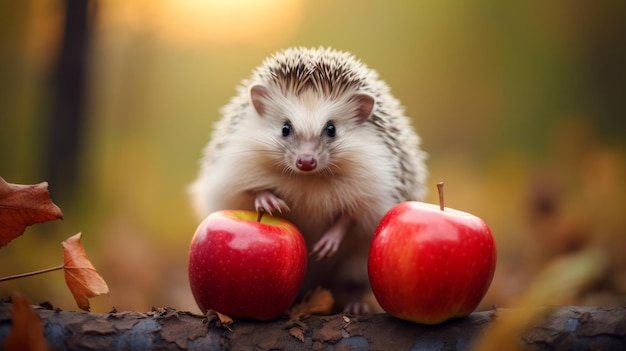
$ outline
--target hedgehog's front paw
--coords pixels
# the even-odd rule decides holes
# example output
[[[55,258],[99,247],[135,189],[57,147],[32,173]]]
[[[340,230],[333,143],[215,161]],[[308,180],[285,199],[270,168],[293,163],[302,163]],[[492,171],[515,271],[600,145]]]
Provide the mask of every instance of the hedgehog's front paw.
[[[311,255],[317,255],[317,261],[330,257],[336,253],[344,237],[351,222],[351,218],[344,215],[338,219],[336,223],[334,223],[332,227],[327,230],[313,248]]]
[[[255,207],[258,212],[265,212],[271,215],[273,212],[277,212],[281,213],[284,211],[290,211],[290,209],[286,203],[271,192],[267,190],[257,193],[255,200]]]
[[[331,257],[338,249],[343,237],[343,233],[329,231],[316,243],[310,255],[317,255],[317,259],[318,261],[325,258]]]

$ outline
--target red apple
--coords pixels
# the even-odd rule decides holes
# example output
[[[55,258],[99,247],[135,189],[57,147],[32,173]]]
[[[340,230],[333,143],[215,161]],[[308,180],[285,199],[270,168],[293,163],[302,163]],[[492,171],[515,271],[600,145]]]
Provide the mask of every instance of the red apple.
[[[256,212],[246,211],[225,210],[212,213],[199,225],[192,239],[190,247],[188,272],[191,289],[196,302],[203,313],[211,309],[235,318],[248,317],[260,320],[270,320],[281,316],[292,304],[301,286],[305,274],[307,262],[307,252],[304,240],[298,229],[286,220],[266,215],[258,222]]]
[[[385,214],[376,230],[369,253],[368,270],[371,286],[377,300],[383,309],[391,315],[402,319],[425,324],[437,324],[451,318],[467,316],[475,310],[487,291],[494,275],[496,263],[496,246],[491,231],[484,221],[471,214],[430,204],[411,201],[398,204]]]

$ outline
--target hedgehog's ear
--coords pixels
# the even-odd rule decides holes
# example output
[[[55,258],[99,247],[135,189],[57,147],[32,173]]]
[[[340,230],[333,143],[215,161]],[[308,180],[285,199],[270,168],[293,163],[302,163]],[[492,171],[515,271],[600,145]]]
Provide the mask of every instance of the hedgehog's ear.
[[[375,99],[370,95],[362,93],[353,95],[352,99],[356,104],[357,119],[360,123],[364,121],[370,117],[373,111],[375,103]]]
[[[260,116],[263,116],[266,110],[265,104],[269,98],[269,91],[265,86],[256,84],[258,85],[253,85],[250,89],[249,94],[250,100],[256,111]]]

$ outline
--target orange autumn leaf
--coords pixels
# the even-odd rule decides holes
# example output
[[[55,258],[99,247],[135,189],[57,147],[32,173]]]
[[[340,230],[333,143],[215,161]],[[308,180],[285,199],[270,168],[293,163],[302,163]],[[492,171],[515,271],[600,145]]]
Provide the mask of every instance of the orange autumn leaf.
[[[230,331],[232,331],[231,327],[235,321],[230,317],[213,309],[206,311],[205,316],[207,319],[207,323],[215,322],[216,327],[220,327]]]
[[[303,301],[291,307],[288,313],[291,320],[299,320],[307,318],[313,315],[327,315],[331,313],[334,302],[334,299],[330,290],[318,286],[315,290],[306,292]]]
[[[33,185],[24,185],[8,183],[0,176],[0,247],[5,245],[22,234],[25,230],[26,226],[47,221],[62,219],[63,215],[60,209],[50,200],[47,181]]]
[[[51,349],[45,340],[42,322],[39,316],[32,308],[28,300],[20,294],[15,293],[11,296],[12,306],[11,318],[12,320],[12,326],[10,331],[0,348],[4,350],[11,351],[33,350],[34,351],[47,351]]]
[[[305,334],[308,329],[307,325],[301,321],[313,315],[328,315],[331,313],[334,302],[334,298],[329,290],[319,286],[314,290],[308,291],[303,298],[303,301],[292,306],[288,312],[290,319],[285,326],[289,329],[289,334],[303,343],[305,339]]]
[[[62,242],[64,257],[64,263],[63,267],[66,283],[73,295],[78,307],[89,312],[90,306],[88,298],[95,297],[104,294],[108,294],[109,289],[105,281],[98,273],[88,258],[80,241],[81,233],[79,233]]]
[[[231,326],[234,322],[234,320],[230,317],[226,315],[216,311],[216,314],[219,320],[220,324],[220,326],[228,330],[231,330]]]

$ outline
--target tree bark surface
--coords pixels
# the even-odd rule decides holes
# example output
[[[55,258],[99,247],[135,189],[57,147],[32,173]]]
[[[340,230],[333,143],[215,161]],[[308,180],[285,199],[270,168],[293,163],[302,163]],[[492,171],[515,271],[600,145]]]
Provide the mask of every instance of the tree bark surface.
[[[346,315],[314,316],[301,321],[303,342],[290,334],[291,324],[286,318],[264,323],[250,320],[236,320],[229,330],[211,323],[203,316],[162,307],[149,313],[129,312],[117,312],[101,314],[61,311],[35,307],[36,312],[42,319],[46,341],[56,350],[145,350],[149,349],[170,350],[200,349],[205,350],[465,350],[471,348],[474,341],[485,333],[485,327],[497,322],[498,317],[511,311],[504,309],[476,312],[465,318],[454,319],[438,325],[430,326],[403,321],[384,314],[377,314],[357,316]],[[529,327],[523,335],[513,336],[522,348],[534,350],[626,350],[626,307],[580,307],[566,306],[553,309],[541,323]],[[11,329],[11,303],[1,302],[0,307],[0,346]]]

